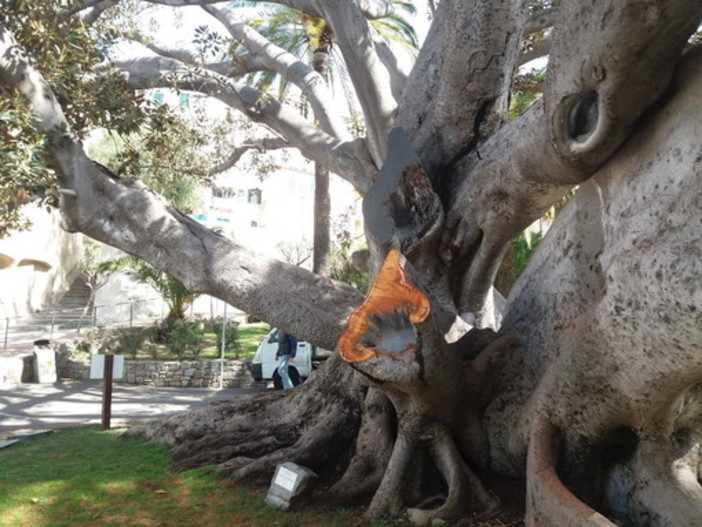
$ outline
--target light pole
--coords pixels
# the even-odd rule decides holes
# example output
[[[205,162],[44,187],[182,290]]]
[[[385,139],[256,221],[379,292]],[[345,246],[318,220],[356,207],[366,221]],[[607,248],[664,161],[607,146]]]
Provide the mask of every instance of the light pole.
[[[224,362],[225,348],[226,338],[227,314],[227,303],[223,301],[223,311],[222,322],[221,341],[220,364],[220,379],[219,388],[223,389]]]

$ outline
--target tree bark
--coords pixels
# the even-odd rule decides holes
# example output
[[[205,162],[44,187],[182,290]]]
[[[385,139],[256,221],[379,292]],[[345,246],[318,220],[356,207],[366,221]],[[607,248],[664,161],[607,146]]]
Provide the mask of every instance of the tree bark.
[[[328,169],[319,163],[315,163],[314,227],[313,242],[313,272],[323,276],[329,276],[331,268],[330,252],[331,248],[331,231],[330,227],[331,217],[331,199],[329,186],[330,180],[330,174]],[[318,45],[313,51],[313,69],[321,76],[325,83],[329,83],[329,62],[334,36],[330,26],[325,23],[322,31],[318,38]]]

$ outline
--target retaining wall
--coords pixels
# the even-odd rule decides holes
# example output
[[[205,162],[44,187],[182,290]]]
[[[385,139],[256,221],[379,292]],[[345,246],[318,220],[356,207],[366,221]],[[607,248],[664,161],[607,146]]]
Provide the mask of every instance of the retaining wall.
[[[219,388],[220,380],[221,364],[219,360],[196,360],[168,361],[125,359],[124,378],[115,382],[163,387],[204,387]],[[33,365],[34,355],[19,358],[8,359],[0,361],[0,385],[10,385],[22,382],[36,382]],[[222,387],[229,388],[251,387],[254,382],[245,362],[240,360],[224,360]],[[90,366],[89,359],[80,359],[59,353],[57,353],[57,369],[59,379],[83,380],[89,378]]]

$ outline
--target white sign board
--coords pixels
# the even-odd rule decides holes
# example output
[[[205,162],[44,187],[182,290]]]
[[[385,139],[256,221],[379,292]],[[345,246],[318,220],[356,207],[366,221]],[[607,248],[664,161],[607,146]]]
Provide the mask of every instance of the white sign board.
[[[104,371],[105,355],[100,354],[92,355],[90,367],[90,379],[102,379]],[[113,379],[120,379],[123,377],[124,363],[124,355],[114,355],[113,368]]]
[[[296,473],[284,467],[280,466],[275,476],[274,483],[287,490],[292,492],[295,487],[296,482],[298,477]]]

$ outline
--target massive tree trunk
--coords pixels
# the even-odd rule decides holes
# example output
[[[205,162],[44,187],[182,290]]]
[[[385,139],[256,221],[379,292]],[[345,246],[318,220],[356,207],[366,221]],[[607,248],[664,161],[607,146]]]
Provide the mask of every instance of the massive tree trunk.
[[[264,64],[291,77],[312,102],[319,129],[284,107],[223,76],[221,64],[199,79],[193,70],[179,80],[172,68],[167,82],[211,94],[273,129],[311,159],[331,167],[364,194],[364,215],[375,280],[365,300],[355,289],[278,262],[267,261],[202,227],[153,195],[115,178],[87,159],[41,77],[14,49],[11,35],[3,32],[0,83],[17,87],[33,105],[57,168],[65,225],[141,257],[180,278],[192,291],[213,294],[313,343],[339,352],[297,389],[218,404],[141,428],[139,432],[170,445],[175,463],[183,467],[213,463],[236,479],[266,482],[279,462],[293,460],[320,472],[328,496],[340,500],[369,499],[369,516],[406,513],[418,525],[488,516],[499,510],[498,488],[482,481],[486,471],[526,478],[528,526],[696,526],[702,517],[702,292],[702,158],[700,112],[702,105],[702,52],[682,53],[702,17],[702,1],[572,1],[531,19],[520,1],[441,2],[417,63],[407,79],[374,37],[366,18],[384,15],[391,3],[306,1],[285,2],[330,21],[366,117],[367,138],[352,141],[343,131],[318,77],[217,7],[205,8],[254,51],[230,69]],[[576,184],[580,189],[559,216],[508,299],[504,318],[493,311],[491,285],[508,242]],[[552,23],[550,65],[543,98],[516,119],[505,122],[510,80],[519,59],[519,38]],[[123,62],[135,87],[163,82],[174,55],[147,74],[134,63]]]

